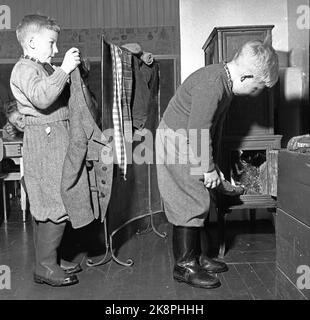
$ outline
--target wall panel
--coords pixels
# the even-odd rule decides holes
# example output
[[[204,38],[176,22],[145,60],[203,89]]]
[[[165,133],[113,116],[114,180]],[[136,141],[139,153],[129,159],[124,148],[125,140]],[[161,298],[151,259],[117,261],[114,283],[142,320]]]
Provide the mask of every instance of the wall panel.
[[[48,0],[2,0],[1,3],[10,6],[12,13],[12,28],[15,28],[17,24],[25,14],[36,12],[49,15],[57,19],[62,28],[99,28],[103,27],[108,28],[127,27],[176,26],[179,24],[179,0],[91,0],[87,1],[83,0],[56,0],[52,1]]]

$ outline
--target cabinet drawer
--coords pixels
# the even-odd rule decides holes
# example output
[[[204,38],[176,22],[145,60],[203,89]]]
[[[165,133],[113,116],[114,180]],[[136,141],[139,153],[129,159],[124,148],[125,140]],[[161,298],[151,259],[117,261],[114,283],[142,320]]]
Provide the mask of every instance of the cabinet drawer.
[[[19,143],[9,143],[11,144],[4,143],[4,149],[3,156],[4,158],[21,157],[22,153],[21,152],[21,144]]]

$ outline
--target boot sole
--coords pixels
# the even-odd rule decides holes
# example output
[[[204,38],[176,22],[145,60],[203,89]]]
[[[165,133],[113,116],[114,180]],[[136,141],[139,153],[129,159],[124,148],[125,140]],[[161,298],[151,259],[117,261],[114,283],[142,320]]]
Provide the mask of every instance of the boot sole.
[[[176,281],[185,283],[189,285],[197,288],[212,289],[217,288],[221,286],[221,283],[220,282],[213,284],[215,285],[203,286],[190,283],[185,280],[181,278],[174,277],[174,278]]]
[[[63,271],[65,271],[65,272],[67,275],[74,274],[81,272],[83,269],[82,270],[81,266],[78,266],[74,268],[65,268],[61,266],[60,266]]]
[[[60,287],[73,285],[79,283],[79,280],[77,279],[73,281],[67,283],[59,282],[55,282],[37,275],[35,273],[34,278],[34,282],[40,284],[47,284],[54,287]]]

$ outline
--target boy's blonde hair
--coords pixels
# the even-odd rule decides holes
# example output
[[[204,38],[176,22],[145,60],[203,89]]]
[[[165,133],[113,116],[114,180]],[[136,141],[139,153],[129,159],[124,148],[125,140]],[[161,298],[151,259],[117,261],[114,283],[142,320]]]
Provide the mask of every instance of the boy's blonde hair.
[[[60,32],[60,28],[59,26],[55,21],[55,20],[43,15],[37,14],[32,14],[30,15],[26,15],[19,24],[16,29],[16,35],[19,42],[23,48],[26,48],[26,41],[29,36],[34,33],[39,33],[43,28],[46,29],[52,30],[58,33]]]
[[[244,44],[238,51],[234,57],[233,60],[238,66],[248,72],[250,72],[261,81],[264,82],[266,87],[273,87],[278,80],[279,67],[278,62],[278,56],[273,48],[270,43],[270,39],[266,38],[264,42],[258,40],[256,41],[250,41]]]

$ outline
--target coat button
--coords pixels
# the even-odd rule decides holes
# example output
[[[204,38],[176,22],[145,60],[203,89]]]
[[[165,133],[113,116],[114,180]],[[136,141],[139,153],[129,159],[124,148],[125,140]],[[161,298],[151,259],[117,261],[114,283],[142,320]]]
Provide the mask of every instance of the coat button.
[[[102,167],[102,170],[105,171],[107,170],[107,167]]]
[[[103,184],[106,184],[106,181],[105,180],[101,180],[102,185]]]
[[[103,199],[105,196],[105,195],[102,191],[100,194]]]

